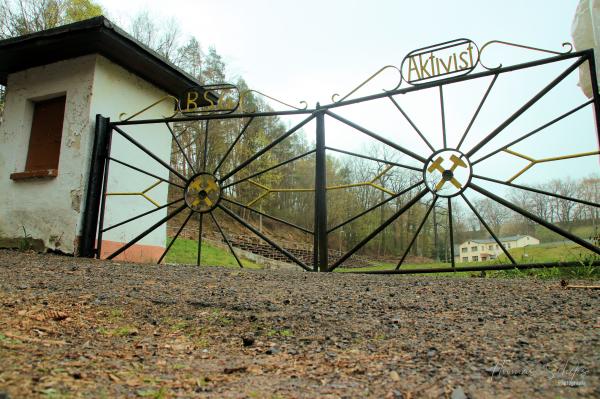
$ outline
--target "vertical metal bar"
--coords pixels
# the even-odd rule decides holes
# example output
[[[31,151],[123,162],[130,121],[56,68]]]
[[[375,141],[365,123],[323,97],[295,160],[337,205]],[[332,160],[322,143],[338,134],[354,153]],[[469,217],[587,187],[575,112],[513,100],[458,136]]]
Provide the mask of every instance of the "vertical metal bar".
[[[454,244],[453,219],[452,206],[451,199],[449,196],[448,201],[448,209],[449,227],[448,232],[449,230],[450,241],[451,263],[453,271],[456,271],[454,252]]]
[[[442,135],[443,133],[443,148],[446,149],[447,147],[446,127],[445,118],[445,114],[443,92],[443,85],[440,85],[439,88],[440,103],[441,111]]]
[[[105,210],[107,195],[106,196],[109,177],[109,169],[110,161],[109,157],[111,152],[111,147],[113,131],[108,127],[109,132],[105,149],[106,153],[106,157],[104,165],[104,172],[103,170],[104,177],[102,190],[100,210],[98,230],[96,249],[96,258],[101,259],[102,242]]]
[[[315,189],[315,221],[316,219],[315,233],[318,255],[318,271],[323,272],[328,271],[328,253],[327,230],[327,209],[326,186],[326,160],[325,135],[324,112],[319,112],[316,117],[316,158]],[[317,110],[321,106],[317,104]]]
[[[208,120],[206,121],[205,130],[204,145],[203,164],[203,172],[206,172],[207,166],[208,146],[208,136],[209,126],[209,122]]]
[[[199,231],[197,257],[197,266],[201,266],[201,253],[202,249],[201,245],[202,243],[203,223],[203,215],[201,212],[199,215],[199,221],[198,225]]]
[[[105,118],[98,114],[96,120],[94,140],[87,186],[86,199],[85,206],[79,251],[79,255],[83,257],[93,257],[95,254],[95,242],[98,223],[99,211],[102,196],[104,167],[108,154],[106,153],[107,143],[109,136],[109,128],[108,130],[109,119]]]
[[[598,85],[596,67],[594,51],[593,49],[590,49],[587,57],[589,65],[590,74],[590,78],[592,86],[593,94],[594,106],[595,122],[597,134],[598,143],[598,147],[600,150],[600,97]]]
[[[438,196],[434,194],[434,197],[431,204],[423,218],[414,235],[410,243],[407,247],[402,257],[396,266],[395,270],[399,270],[409,252],[417,238],[419,234],[426,222],[430,213],[434,209]],[[437,247],[436,250],[436,255],[437,253]]]

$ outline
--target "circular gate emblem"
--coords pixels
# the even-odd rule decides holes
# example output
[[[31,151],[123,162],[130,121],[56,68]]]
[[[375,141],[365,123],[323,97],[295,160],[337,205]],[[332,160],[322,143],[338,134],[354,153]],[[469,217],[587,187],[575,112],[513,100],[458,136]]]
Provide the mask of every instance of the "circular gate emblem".
[[[442,197],[452,197],[458,195],[463,192],[471,179],[472,171],[471,165],[465,155],[458,150],[445,149],[436,152],[432,154],[426,163],[423,172],[424,181],[428,189],[433,193]]]
[[[194,211],[202,213],[208,212],[216,207],[220,199],[221,193],[221,189],[217,180],[213,175],[206,173],[201,173],[201,174],[194,176],[189,182],[185,190],[185,201],[188,207]]]

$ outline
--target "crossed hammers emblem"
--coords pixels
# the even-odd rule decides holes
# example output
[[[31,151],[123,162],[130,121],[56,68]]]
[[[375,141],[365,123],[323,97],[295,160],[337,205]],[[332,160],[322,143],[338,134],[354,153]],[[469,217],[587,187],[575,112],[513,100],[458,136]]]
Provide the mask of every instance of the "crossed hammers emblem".
[[[448,181],[458,189],[462,189],[462,186],[458,180],[454,176],[454,172],[458,166],[467,168],[467,164],[459,157],[454,154],[450,156],[450,160],[453,164],[450,169],[445,169],[442,167],[443,157],[439,156],[427,169],[430,173],[436,170],[442,174],[442,178],[435,187],[435,191],[439,191],[445,184]]]
[[[218,187],[215,182],[209,179],[202,179],[194,182],[190,185],[190,189],[191,189],[198,193],[191,206],[196,207],[203,202],[206,206],[210,207],[214,204],[209,197],[209,193],[214,191],[218,191]]]

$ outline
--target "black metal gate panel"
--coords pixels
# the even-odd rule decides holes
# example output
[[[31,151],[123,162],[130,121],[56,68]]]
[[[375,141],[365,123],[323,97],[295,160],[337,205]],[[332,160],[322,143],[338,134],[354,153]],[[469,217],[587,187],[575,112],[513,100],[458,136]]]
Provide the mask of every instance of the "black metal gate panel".
[[[595,72],[589,74],[595,97],[560,111],[544,105],[545,99],[583,66],[595,71],[593,50],[561,53],[492,41],[479,50],[473,42],[463,39],[410,52],[400,67],[387,66],[340,100],[336,94],[330,104],[282,111],[257,111],[244,105],[246,95],[230,84],[202,88],[218,98],[218,103],[205,96],[210,107],[199,107],[188,94],[187,108],[167,118],[136,119],[137,115],[115,123],[99,116],[88,194],[88,254],[112,260],[160,229],[171,228],[170,237],[156,262],[163,263],[178,238],[192,227],[197,233],[197,265],[201,263],[202,242],[207,223],[212,223],[240,267],[244,267],[223,224],[237,224],[283,256],[288,262],[308,271],[333,271],[355,257],[381,234],[411,212],[419,214],[418,222],[405,229],[406,240],[391,257],[390,267],[359,272],[393,274],[493,270],[581,265],[579,261],[532,262],[515,258],[480,206],[482,199],[517,215],[526,223],[542,227],[590,252],[590,265],[600,265],[598,242],[574,233],[553,218],[534,214],[505,191],[532,193],[546,200],[556,200],[597,209],[600,204],[593,200],[516,182],[544,165],[564,164],[568,169],[574,160],[588,159],[589,173],[598,172],[600,103]],[[503,253],[490,263],[468,266],[469,257],[457,252],[456,213],[458,207],[472,213],[477,224],[491,237],[487,245]],[[379,172],[363,182],[328,182],[328,156],[335,153],[377,163]],[[308,257],[289,249],[257,227],[252,215],[278,222],[311,237],[313,244]],[[480,57],[489,44],[502,44],[550,54],[552,56],[510,66],[486,67]],[[342,219],[331,217],[331,207],[337,207],[335,192],[366,186],[380,194],[380,201]],[[529,73],[552,64],[561,70],[541,85],[531,80],[535,91],[524,97],[510,91],[494,101],[493,96],[510,74]],[[310,158],[314,179],[308,186],[278,187],[259,182],[258,177]],[[296,118],[278,136],[257,149],[241,151],[245,138],[259,119]],[[272,195],[285,196],[288,192],[304,195],[305,209],[290,221],[260,207],[260,202]],[[427,226],[434,229],[434,252],[444,266],[403,268]],[[376,142],[390,157],[335,147],[328,142],[329,129]],[[345,227],[379,211],[381,216],[377,226],[359,237],[346,237],[351,244],[332,255],[331,239],[342,240]],[[285,148],[287,140],[305,131],[314,132],[314,146],[281,162],[268,162],[269,154]],[[401,79],[394,89],[360,97],[351,96],[386,68],[398,70]],[[133,196],[149,205],[150,209],[106,223],[107,206],[120,206],[112,198]],[[110,186],[114,167],[136,172],[152,183],[126,192],[114,192]],[[362,121],[361,115],[386,108],[403,131],[386,134]],[[181,163],[174,166],[172,152],[168,157],[157,155],[157,149],[146,146],[143,130],[159,128]],[[104,256],[102,247],[108,233],[128,225],[139,226],[139,233],[122,238],[123,245]],[[116,139],[122,155],[135,150],[155,164],[151,168],[114,155]],[[523,143],[540,137],[551,128],[560,130],[560,145],[547,138],[523,151]],[[584,133],[560,126],[573,117],[587,119],[588,129]],[[382,183],[393,170],[402,170],[406,177],[402,184],[390,187]],[[211,136],[225,131],[232,135],[226,147],[217,148],[211,144]],[[168,189],[168,202],[158,204],[150,193],[160,185]],[[536,108],[546,119],[526,131],[518,130],[533,123],[526,115]],[[486,112],[501,118],[492,126],[478,125]],[[424,97],[430,100],[420,121],[413,116]],[[197,144],[192,152],[186,139],[192,130]],[[469,101],[450,102],[450,98],[459,96],[469,92]],[[510,113],[500,116],[500,102],[509,103]],[[463,126],[455,121],[457,115],[468,115]],[[439,230],[444,230],[443,249],[439,247]],[[180,111],[185,99],[175,100]],[[125,142],[130,150],[121,150]]]

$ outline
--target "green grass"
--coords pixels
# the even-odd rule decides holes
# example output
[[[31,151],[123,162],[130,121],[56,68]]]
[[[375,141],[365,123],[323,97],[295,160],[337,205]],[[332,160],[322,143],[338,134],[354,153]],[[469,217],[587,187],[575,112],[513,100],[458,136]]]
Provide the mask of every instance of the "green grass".
[[[569,242],[563,243],[550,243],[511,249],[509,252],[518,263],[533,263],[556,262],[579,261],[584,261],[591,258],[594,254],[590,251],[576,244]],[[499,260],[504,263],[508,261],[505,255],[500,255]]]
[[[381,263],[376,265],[356,268],[338,268],[334,270],[337,272],[345,273],[358,272],[383,271],[390,270],[394,270],[397,264],[387,263]],[[448,268],[452,266],[448,263],[444,263],[439,262],[435,263],[411,264],[404,264],[401,266],[401,270],[421,269]],[[445,272],[443,273],[436,273],[437,276],[446,276],[463,277],[471,275],[474,272]],[[469,264],[469,266],[474,265],[479,265],[492,264],[492,262],[474,262]],[[457,268],[461,265],[457,263]]]
[[[169,251],[166,257],[166,263],[187,264],[197,264],[197,241],[193,240],[178,238]],[[220,266],[239,268],[239,266],[231,253],[227,250],[215,247],[203,241],[201,255],[201,265]],[[244,268],[257,269],[263,268],[260,265],[245,259],[240,259]]]
[[[581,267],[554,268],[521,270],[491,271],[486,272],[486,276],[511,278],[520,277],[534,277],[546,279],[559,278],[598,278],[600,274],[600,267],[587,266],[591,260],[598,259],[592,252],[577,245],[570,243],[549,243],[519,248],[511,249],[510,253],[517,262],[522,264],[531,263],[561,262],[578,261],[582,263]],[[179,238],[174,244],[166,258],[167,263],[190,264],[196,264],[197,252],[197,241]],[[239,268],[235,259],[228,250],[215,247],[207,243],[202,244],[202,265],[231,267]],[[365,272],[372,271],[393,270],[397,264],[387,263],[382,263],[376,265],[359,268],[337,268],[335,272]],[[482,266],[498,264],[509,264],[508,259],[502,254],[497,260],[486,261],[482,262],[456,263],[457,269],[467,266]],[[451,264],[438,262],[426,264],[403,264],[401,269],[406,270],[426,268],[449,268]],[[478,272],[449,272],[445,273],[437,273],[436,276],[467,277],[480,274]],[[263,268],[260,265],[245,259],[241,259],[244,268],[257,269]]]
[[[588,266],[592,260],[600,260],[600,258],[590,251],[572,243],[550,243],[513,249],[509,251],[518,264],[536,263],[565,262],[577,261],[582,263],[580,267],[558,267],[541,269],[494,271],[485,272],[492,277],[528,277],[532,276],[542,278],[598,278],[600,274],[600,267]],[[382,263],[377,265],[359,268],[337,268],[337,272],[361,272],[393,270],[397,264]],[[511,262],[502,254],[497,260],[485,261],[480,262],[456,263],[457,268],[469,266],[485,266],[497,264],[507,264]],[[430,263],[428,264],[403,264],[400,269],[407,270],[425,268],[429,269],[438,268],[450,268],[450,263]],[[478,274],[479,272],[436,273],[437,276],[445,276],[464,277]]]

